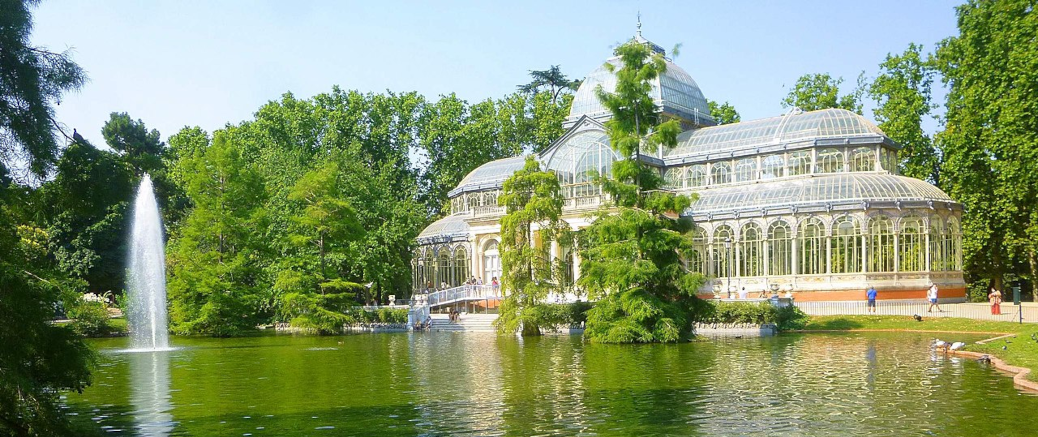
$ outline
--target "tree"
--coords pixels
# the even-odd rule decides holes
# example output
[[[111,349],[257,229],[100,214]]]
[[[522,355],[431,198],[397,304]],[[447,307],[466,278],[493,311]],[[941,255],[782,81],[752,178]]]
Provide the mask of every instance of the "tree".
[[[553,105],[558,103],[562,93],[566,91],[576,91],[579,87],[582,81],[580,80],[571,80],[563,73],[558,65],[553,65],[547,70],[532,70],[529,72],[532,79],[529,83],[517,86],[519,92],[534,94],[547,90],[550,101]]]
[[[1034,171],[1033,164],[1038,158],[1038,120],[1034,116],[1038,111],[1038,46],[1034,42],[1038,34],[1033,2],[1024,0],[996,2],[972,0],[957,8],[959,35],[945,39],[937,46],[936,66],[949,90],[947,95],[945,129],[937,137],[943,158],[941,185],[968,210],[963,221],[965,268],[970,279],[984,279],[1003,291],[1006,274],[1021,273],[1030,278],[1032,290],[1038,287],[1038,208],[1034,199],[1038,198],[1038,172]]]
[[[877,108],[873,111],[879,126],[886,135],[901,145],[899,168],[901,174],[911,177],[930,181],[939,185],[939,162],[937,153],[932,140],[922,129],[922,119],[929,114],[932,108],[931,99],[931,86],[934,72],[932,66],[922,57],[920,45],[910,44],[903,54],[897,56],[888,54],[884,62],[880,64],[881,71],[879,75],[868,88],[868,94],[877,102]]]
[[[242,159],[238,146],[230,140],[228,132],[218,131],[209,147],[197,151],[184,161],[186,192],[195,204],[170,246],[170,278],[168,286],[171,328],[174,332],[185,334],[233,335],[245,330],[253,329],[264,316],[261,306],[261,292],[268,290],[260,261],[267,258],[261,232],[266,228],[266,212],[262,209],[265,193],[262,178]]]
[[[543,317],[547,312],[542,309],[549,292],[557,288],[553,282],[560,274],[557,264],[553,266],[550,259],[551,241],[567,240],[566,223],[561,219],[563,202],[558,179],[553,172],[541,170],[538,161],[532,156],[528,156],[524,168],[516,172],[504,182],[498,203],[506,208],[506,214],[501,220],[501,243],[503,271],[501,282],[505,297],[500,310],[500,318],[495,322],[502,332],[513,333],[521,330],[523,335],[539,335],[542,327],[551,323]]]
[[[549,92],[540,92],[532,96],[530,104],[530,111],[532,115],[533,131],[533,151],[539,153],[545,150],[564,133],[562,123],[568,115],[574,97],[570,94],[565,94],[559,100],[549,99]]]
[[[620,57],[615,93],[609,93],[599,88],[596,92],[600,100],[614,115],[606,124],[611,146],[623,158],[614,163],[612,177],[601,177],[603,188],[613,200],[617,210],[600,212],[590,226],[584,229],[580,238],[582,259],[580,285],[598,303],[588,313],[586,336],[590,341],[619,343],[648,342],[673,342],[690,335],[696,289],[702,284],[703,277],[685,272],[677,252],[689,246],[690,240],[683,234],[689,226],[673,217],[688,207],[692,199],[660,189],[663,183],[658,171],[643,164],[639,157],[641,148],[674,147],[680,127],[675,119],[663,123],[650,95],[652,80],[665,71],[666,64],[662,56],[653,54],[647,46],[631,41],[617,48],[615,53]]]
[[[839,108],[861,114],[862,108],[860,101],[865,89],[865,78],[863,73],[859,76],[857,84],[850,94],[839,96],[839,86],[843,81],[843,77],[835,79],[825,72],[820,74],[807,74],[800,77],[793,88],[782,102],[782,107],[797,107],[805,111],[811,111],[829,108]]]
[[[741,121],[741,117],[734,107],[727,102],[720,104],[712,100],[708,100],[708,106],[711,114],[719,125],[734,123],[737,123]]]
[[[57,164],[57,173],[53,181],[45,183],[40,190],[45,201],[42,206],[46,219],[49,249],[60,270],[69,276],[84,279],[88,284],[87,291],[99,294],[109,291],[120,292],[124,287],[126,250],[125,241],[128,229],[127,213],[134,188],[130,168],[113,153],[99,150],[84,140],[78,140],[67,148]]]
[[[25,162],[34,177],[42,178],[57,159],[59,147],[55,134],[58,125],[54,118],[53,105],[58,104],[63,93],[79,89],[87,79],[83,70],[73,62],[68,52],[57,53],[29,45],[32,22],[30,8],[38,5],[38,0],[6,1],[0,8],[0,162],[10,170],[12,163]]]
[[[160,133],[156,130],[148,130],[142,120],[134,121],[126,112],[120,113],[113,112],[102,128],[102,134],[107,144],[114,150],[121,153],[127,162],[131,164],[140,177],[143,173],[150,173],[162,167],[161,159],[165,146],[160,139]]]
[[[289,196],[289,200],[303,204],[302,210],[293,218],[297,225],[296,232],[289,236],[295,245],[316,250],[320,266],[316,272],[316,282],[322,284],[329,280],[339,279],[338,269],[330,273],[326,267],[326,258],[331,251],[340,260],[345,258],[345,251],[352,240],[359,239],[363,234],[354,209],[343,193],[344,189],[340,181],[339,165],[334,159],[315,170],[307,173],[295,184]]]
[[[4,325],[0,332],[0,435],[73,435],[65,415],[59,409],[59,393],[68,390],[80,391],[90,383],[89,366],[91,354],[87,346],[70,328],[50,323],[64,278],[48,265],[46,254],[46,233],[38,227],[18,219],[16,212],[23,207],[14,203],[25,201],[10,172],[15,164],[26,163],[35,177],[43,177],[57,159],[58,145],[54,135],[53,106],[64,92],[77,89],[85,80],[83,72],[66,53],[57,54],[29,45],[32,22],[29,7],[37,5],[37,1],[5,1],[0,6],[0,318]]]

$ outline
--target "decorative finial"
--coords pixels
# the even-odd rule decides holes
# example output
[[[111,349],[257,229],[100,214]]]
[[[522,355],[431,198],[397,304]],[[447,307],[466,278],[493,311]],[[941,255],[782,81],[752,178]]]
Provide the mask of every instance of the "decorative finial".
[[[640,36],[641,36],[641,30],[642,24],[640,18],[641,16],[640,11],[638,11],[637,16],[637,35]]]

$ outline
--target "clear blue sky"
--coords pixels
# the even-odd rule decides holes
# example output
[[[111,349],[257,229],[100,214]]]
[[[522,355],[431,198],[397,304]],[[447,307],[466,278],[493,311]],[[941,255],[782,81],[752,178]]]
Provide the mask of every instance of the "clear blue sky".
[[[364,91],[417,91],[431,99],[452,92],[471,102],[504,96],[528,80],[528,71],[558,64],[570,77],[583,77],[610,56],[612,46],[633,36],[637,11],[642,11],[643,36],[668,49],[682,42],[682,51],[675,61],[693,76],[708,99],[731,102],[746,120],[782,114],[780,102],[800,74],[822,72],[843,77],[848,90],[861,70],[872,76],[887,53],[901,53],[911,41],[932,50],[935,43],[956,33],[953,1],[836,1],[700,2],[436,1],[416,2],[372,1],[89,1],[49,0],[36,9],[33,43],[55,50],[74,49],[74,59],[88,72],[90,80],[80,92],[67,96],[57,110],[58,119],[99,146],[104,143],[99,131],[111,112],[126,112],[162,133],[163,140],[185,126],[200,126],[209,131],[250,118],[260,105],[289,91],[302,98],[330,90],[333,85]]]

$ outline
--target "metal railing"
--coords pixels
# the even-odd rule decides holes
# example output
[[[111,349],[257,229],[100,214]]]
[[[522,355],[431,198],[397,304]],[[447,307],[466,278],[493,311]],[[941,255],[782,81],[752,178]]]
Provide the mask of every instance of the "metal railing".
[[[463,285],[456,287],[424,294],[417,294],[413,296],[408,314],[408,325],[413,327],[416,322],[423,322],[430,316],[432,308],[461,302],[487,300],[497,300],[502,298],[500,285]]]
[[[838,315],[865,315],[870,314],[908,316],[919,315],[926,318],[966,318],[978,320],[984,320],[1016,322],[1020,320],[1020,311],[1023,311],[1022,317],[1024,322],[1033,323],[1038,322],[1038,306],[1029,305],[1017,306],[1010,303],[1002,303],[1001,308],[1001,315],[992,315],[990,305],[983,303],[939,303],[940,311],[935,307],[932,312],[928,312],[930,304],[922,300],[878,300],[875,313],[867,312],[867,302],[861,301],[794,302],[796,306],[806,314],[819,316]]]
[[[499,285],[464,285],[430,293],[426,295],[424,299],[428,306],[433,307],[445,305],[463,301],[478,300],[495,300],[501,298],[501,290]]]

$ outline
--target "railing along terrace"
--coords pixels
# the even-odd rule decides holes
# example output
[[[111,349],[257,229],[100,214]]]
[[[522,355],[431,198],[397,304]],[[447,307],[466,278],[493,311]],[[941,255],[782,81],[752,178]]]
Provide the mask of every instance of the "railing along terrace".
[[[877,300],[875,312],[868,312],[866,301],[827,301],[795,302],[796,306],[806,314],[818,316],[841,315],[886,315],[909,316],[918,315],[925,318],[968,318],[978,320],[1004,321],[1015,322],[1021,319],[1019,311],[1023,310],[1022,321],[1034,323],[1038,321],[1038,306],[1029,305],[1019,306],[1008,303],[1001,304],[1001,315],[992,315],[990,305],[985,303],[961,303],[941,302],[930,311],[930,303],[922,300]]]
[[[502,297],[499,285],[464,285],[456,287],[429,293],[425,300],[430,307],[445,305],[461,301],[475,300],[498,299]]]

